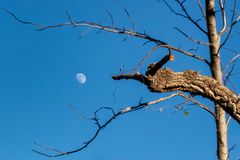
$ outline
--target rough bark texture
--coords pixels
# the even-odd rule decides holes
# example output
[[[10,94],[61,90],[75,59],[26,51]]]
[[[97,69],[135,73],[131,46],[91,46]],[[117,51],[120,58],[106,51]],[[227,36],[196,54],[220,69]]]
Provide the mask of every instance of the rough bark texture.
[[[130,74],[113,76],[112,78],[116,80],[127,79],[133,79],[138,81],[144,84],[148,87],[151,92],[160,92],[160,93],[176,91],[182,91],[205,97],[215,102],[223,108],[227,112],[236,120],[240,123],[240,104],[237,96],[233,92],[213,78],[206,76],[201,75],[197,72],[189,70],[182,72],[175,72],[170,69],[160,69],[153,75],[148,74],[144,75],[139,73],[133,74],[135,75]],[[148,68],[151,69],[151,67]],[[149,71],[146,72],[149,73]]]
[[[217,80],[220,83],[222,83],[222,78],[221,63],[219,45],[220,47],[220,37],[217,32],[215,12],[215,0],[206,0],[206,19],[207,23],[208,35],[209,43],[211,44],[209,48],[210,49],[211,65],[212,66],[210,66],[213,78]],[[221,160],[227,160],[228,158],[228,151],[227,134],[227,130],[226,115],[224,109],[223,111],[223,106],[220,107],[219,105],[223,105],[215,102],[215,106],[216,124],[217,144],[217,151],[218,159]]]

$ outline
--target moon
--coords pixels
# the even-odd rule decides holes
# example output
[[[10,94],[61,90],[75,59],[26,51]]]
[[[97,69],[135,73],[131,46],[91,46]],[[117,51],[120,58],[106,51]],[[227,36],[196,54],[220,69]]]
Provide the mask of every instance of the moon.
[[[86,82],[86,76],[82,73],[77,73],[76,76],[77,81],[81,84],[87,83]]]

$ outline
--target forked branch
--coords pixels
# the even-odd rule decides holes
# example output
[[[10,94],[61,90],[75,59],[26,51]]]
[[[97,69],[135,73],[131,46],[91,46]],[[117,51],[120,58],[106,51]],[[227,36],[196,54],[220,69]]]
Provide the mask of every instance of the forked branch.
[[[172,12],[177,15],[187,19],[191,22],[192,22],[192,24],[196,26],[199,30],[205,34],[207,34],[207,33],[198,23],[198,21],[195,21],[192,16],[191,17],[184,5],[185,0],[181,2],[179,0],[175,0],[180,7],[182,9],[183,13],[178,12],[173,9],[170,4],[167,4],[169,3],[165,0],[163,0],[163,1],[170,10]]]

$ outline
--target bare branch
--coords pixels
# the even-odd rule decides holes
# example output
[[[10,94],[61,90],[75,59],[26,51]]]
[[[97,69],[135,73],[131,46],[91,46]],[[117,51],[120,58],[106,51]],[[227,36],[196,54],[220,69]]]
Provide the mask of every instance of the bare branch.
[[[206,14],[203,7],[201,3],[201,0],[197,0],[198,6],[199,7],[204,18],[206,19]]]
[[[189,52],[176,47],[169,45],[170,46],[172,50],[179,52],[191,57],[204,62],[208,65],[210,65],[210,62],[206,59],[202,57],[201,57]]]
[[[41,152],[37,150],[31,150],[34,152],[47,157],[58,157],[75,153],[80,151],[88,147],[88,146],[99,134],[103,129],[107,126],[115,119],[116,119],[122,115],[145,108],[149,106],[157,104],[161,102],[172,98],[180,94],[178,93],[174,93],[170,95],[166,97],[165,97],[155,100],[143,103],[139,103],[138,105],[134,106],[129,106],[125,107],[119,111],[115,113],[115,112],[112,108],[108,107],[103,107],[99,109],[94,113],[94,117],[92,120],[96,122],[94,123],[97,123],[98,128],[90,139],[84,143],[83,144],[82,146],[75,150],[64,152],[60,151],[57,149],[52,149],[51,147],[50,151],[57,152],[57,154],[47,154],[43,152]],[[113,114],[106,122],[101,125],[99,124],[99,120],[97,117],[97,113],[103,109],[106,109],[111,111]]]
[[[229,116],[226,122],[227,126],[228,125],[232,118],[233,117]]]
[[[226,18],[225,7],[222,0],[219,0],[220,10],[221,8],[222,20],[222,28],[218,34],[220,36],[225,32],[227,24]]]
[[[236,0],[234,2],[233,12],[231,20],[231,24],[229,28],[227,30],[226,28],[224,32],[221,33],[224,34],[225,32],[229,32],[228,33],[225,39],[222,43],[219,48],[219,52],[221,48],[225,45],[228,40],[230,36],[234,25],[237,24],[240,19],[240,17],[239,15],[235,21],[234,20],[236,8]]]
[[[233,13],[231,19],[231,23],[229,27],[225,29],[224,33],[221,34],[223,34],[227,32],[230,32],[234,26],[235,25],[239,22],[240,18],[240,14],[234,21],[234,19],[236,12],[236,7],[237,3],[236,0],[234,0],[233,11]]]
[[[240,56],[240,53],[239,53],[231,59],[227,64],[226,67],[227,67],[231,64],[236,62]]]
[[[59,153],[63,153],[59,150],[54,148],[47,147],[41,144],[34,142],[34,146],[35,145],[39,147],[46,149],[45,150],[54,152]]]
[[[108,14],[111,20],[112,27],[114,27],[114,22],[113,17],[111,13],[111,11],[110,13],[107,9],[106,11]]]
[[[91,32],[89,31],[93,28],[89,27],[87,28],[82,32],[78,38],[80,39],[84,37],[88,32]]]
[[[8,10],[6,9],[4,9],[7,13],[13,17],[13,18],[21,23],[34,26],[34,27],[38,28],[42,28],[44,26],[40,25],[39,25],[35,23],[27,21],[24,21],[20,19],[14,14]]]
[[[181,2],[178,0],[175,1],[179,4],[179,5],[183,11],[185,15],[186,18],[190,21],[201,31],[205,34],[207,34],[207,32],[196,22],[198,21],[196,21],[191,17],[186,9],[183,4],[183,2]]]
[[[236,63],[234,63],[231,68],[229,72],[224,79],[224,84],[225,86],[227,81],[228,81],[234,70],[234,66],[235,68]]]
[[[181,111],[186,112],[186,111],[183,106],[184,105],[190,100],[185,99],[185,101],[174,106],[175,109],[176,107],[177,111],[172,112],[174,113],[178,111]]]
[[[144,62],[154,51],[161,47],[161,45],[156,45],[158,46],[153,47],[142,59],[137,65],[136,68],[135,66],[132,72],[133,73],[137,71],[137,70]]]
[[[124,6],[119,0],[115,0],[124,10],[129,20],[132,25],[132,29],[134,32],[135,24],[128,11],[126,7],[124,7]]]
[[[74,111],[82,118],[88,120],[92,120],[90,118],[86,116],[82,113],[75,107],[71,104],[69,102],[69,107]]]
[[[185,37],[198,44],[201,44],[205,46],[210,46],[210,44],[205,42],[202,42],[198,40],[194,39],[190,36],[185,33],[181,30],[179,28],[175,27],[175,29],[185,36]]]
[[[171,49],[168,45],[158,45],[154,47],[142,58],[142,59],[133,70],[132,73],[135,73],[137,70],[144,62],[154,51],[161,47],[163,47],[168,48],[169,52],[170,53],[168,53],[170,57],[172,55],[173,57]]]
[[[228,159],[230,155],[230,152],[234,150],[237,145],[235,143],[233,146],[228,149]],[[238,160],[239,160],[239,159],[238,158]]]
[[[240,21],[240,14],[231,24],[225,31],[224,33],[229,32],[230,32],[235,25]]]
[[[181,13],[175,11],[171,6],[172,5],[170,5],[166,2],[168,1],[162,0],[169,9],[169,10],[178,16],[184,17],[185,18],[189,18],[187,16]]]
[[[192,101],[192,102],[200,107],[209,113],[215,118],[216,118],[215,115],[215,113],[210,110],[210,109],[199,102],[191,96],[189,96],[180,92],[179,91],[179,96],[181,96],[188,100]]]
[[[236,93],[237,93],[234,85],[230,79],[229,77],[228,80],[227,80],[230,85],[233,92]],[[232,75],[233,75],[233,74],[232,73]]]
[[[41,25],[36,25],[36,24],[31,22],[27,22],[23,21],[16,17],[13,13],[8,11],[8,13],[12,16],[18,21],[25,24],[29,24],[32,25],[38,29],[35,30],[40,31],[42,31],[48,29],[61,27],[68,26],[72,26],[76,27],[83,26],[92,28],[99,29],[99,31],[104,31],[113,33],[118,34],[126,35],[143,39],[157,44],[157,45],[161,45],[166,48],[170,48],[175,51],[191,57],[204,62],[209,65],[210,64],[209,61],[202,57],[196,55],[189,52],[173,46],[163,41],[152,37],[145,33],[136,32],[131,30],[128,30],[124,28],[120,28],[111,26],[105,26],[98,24],[94,22],[85,21],[75,22],[69,22],[53,25],[49,25],[45,26]]]

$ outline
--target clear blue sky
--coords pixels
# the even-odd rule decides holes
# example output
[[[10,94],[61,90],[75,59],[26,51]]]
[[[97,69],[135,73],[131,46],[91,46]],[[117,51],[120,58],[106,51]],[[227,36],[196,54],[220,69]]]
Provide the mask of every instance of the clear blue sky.
[[[146,87],[137,82],[131,81],[124,81],[116,82],[111,79],[112,75],[119,73],[119,69],[131,70],[139,61],[154,45],[150,44],[143,46],[144,41],[130,37],[125,41],[123,36],[102,32],[98,33],[93,29],[65,27],[43,31],[35,31],[33,27],[18,23],[4,11],[4,8],[10,10],[20,17],[27,20],[42,24],[54,24],[68,21],[65,12],[69,12],[74,20],[89,20],[104,24],[112,24],[106,9],[113,14],[115,26],[130,28],[131,25],[127,16],[122,7],[114,0],[59,0],[0,0],[1,33],[0,40],[1,47],[0,60],[0,125],[1,129],[0,136],[0,160],[44,160],[48,158],[32,153],[31,149],[45,150],[41,147],[34,145],[35,142],[48,147],[58,148],[59,150],[66,151],[77,148],[93,134],[96,127],[90,122],[80,118],[78,114],[68,107],[69,102],[85,115],[91,116],[96,109],[103,106],[112,107],[116,110],[125,106],[137,104],[142,97],[144,101],[156,99],[169,94],[154,94],[149,92]],[[59,158],[66,160],[131,160],[135,159],[142,160],[166,159],[171,160],[182,159],[189,160],[216,159],[215,130],[214,121],[210,115],[196,106],[187,106],[189,114],[187,117],[181,112],[169,107],[184,100],[176,98],[169,102],[161,103],[151,109],[147,109],[126,115],[116,120],[107,127],[88,148],[79,153]],[[134,1],[121,0],[121,2],[128,10],[135,23],[136,30],[147,33],[162,40],[188,50],[199,46],[190,42],[177,32],[173,27],[178,26],[196,38],[206,41],[205,37],[201,34],[188,22],[174,15],[161,3],[156,0],[146,1],[148,0]],[[165,65],[177,71],[189,69],[199,70],[201,74],[209,74],[207,67],[199,62],[174,52],[176,61]],[[240,126],[232,120],[229,126],[229,145],[238,144],[232,153],[230,158],[235,159],[240,156]],[[161,49],[150,57],[138,71],[144,72],[147,65],[161,58],[166,51]],[[87,77],[87,81],[83,86],[76,81],[75,74],[82,71]],[[208,59],[208,51],[205,47],[197,53]],[[197,17],[199,10],[193,5],[189,5],[193,15]],[[239,76],[235,76],[236,91],[239,92]],[[232,49],[239,50],[239,44],[230,42]],[[212,103],[202,99],[198,99],[212,108]],[[223,53],[224,60],[230,59],[230,53]],[[156,111],[160,107],[168,107],[162,112]],[[102,116],[106,118],[109,114],[104,112]],[[78,38],[84,33],[83,39]]]

